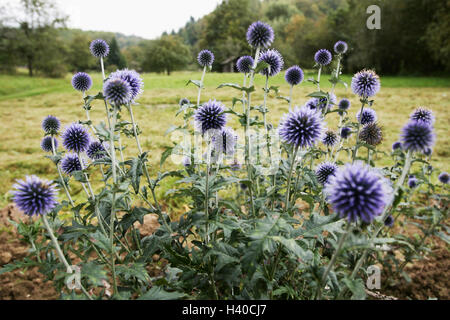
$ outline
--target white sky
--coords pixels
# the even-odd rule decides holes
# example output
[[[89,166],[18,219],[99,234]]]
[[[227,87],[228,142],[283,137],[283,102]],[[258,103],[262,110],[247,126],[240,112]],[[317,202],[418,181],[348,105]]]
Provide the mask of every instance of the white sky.
[[[85,30],[120,32],[127,35],[135,35],[150,39],[158,37],[165,31],[170,32],[174,29],[176,31],[186,23],[192,15],[196,19],[197,19],[213,11],[222,0],[54,0],[58,5],[60,10],[71,17],[67,25],[72,28],[77,28]],[[0,0],[1,4],[6,2],[16,4],[20,0]]]

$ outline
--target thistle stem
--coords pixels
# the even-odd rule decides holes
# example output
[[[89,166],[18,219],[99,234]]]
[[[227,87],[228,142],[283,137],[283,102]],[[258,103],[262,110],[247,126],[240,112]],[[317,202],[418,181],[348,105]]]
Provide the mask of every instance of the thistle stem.
[[[207,69],[206,65],[203,69],[202,77],[201,78],[200,85],[198,91],[197,102],[197,106],[199,106],[200,105],[201,93],[203,86],[204,79],[206,72],[206,67]]]
[[[58,164],[55,164],[61,181],[61,183],[65,191],[67,197],[72,207],[74,207],[75,206],[70,194],[70,193],[64,179],[60,168]],[[54,142],[54,138],[52,134],[51,138],[52,148],[52,152],[55,157],[56,155],[56,150]]]
[[[365,104],[365,100],[363,100],[362,105],[360,111],[360,119],[357,119],[358,121],[356,136],[356,140],[354,150],[353,149],[352,162],[354,163],[356,159],[358,150],[359,138],[361,126],[362,113],[364,109]]]
[[[294,150],[291,156],[290,167],[287,183],[287,187],[285,203],[285,212],[289,212],[290,197],[290,193],[291,185],[290,187],[292,176],[294,171],[294,167],[295,161],[298,151],[299,147],[295,145]]]
[[[318,70],[317,83],[317,87],[319,92],[321,90],[320,87],[320,82],[321,76],[322,66],[320,66]]]
[[[293,94],[293,85],[291,85],[290,88],[289,104],[289,112],[293,111],[292,110],[292,106]]]

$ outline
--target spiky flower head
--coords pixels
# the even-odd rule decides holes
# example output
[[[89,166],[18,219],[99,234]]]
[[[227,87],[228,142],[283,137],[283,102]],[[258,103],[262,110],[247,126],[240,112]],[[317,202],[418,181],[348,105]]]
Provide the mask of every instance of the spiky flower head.
[[[349,109],[351,105],[351,103],[349,99],[344,98],[340,100],[338,104],[338,108],[343,111],[345,111]]]
[[[376,95],[380,89],[380,83],[379,76],[372,70],[362,70],[354,75],[351,82],[351,86],[353,93],[361,97],[366,98]]]
[[[347,52],[348,48],[348,46],[346,42],[342,41],[337,41],[334,46],[334,51],[338,54],[343,54]]]
[[[298,85],[299,84],[303,81],[304,77],[304,73],[302,69],[299,66],[295,65],[286,70],[285,77],[286,82],[292,86]]]
[[[118,70],[110,75],[109,78],[111,79],[118,78],[123,80],[128,83],[129,86],[131,91],[131,100],[134,100],[133,101],[143,92],[143,88],[144,84],[142,79],[140,75],[135,70],[131,70],[126,69],[122,70]]]
[[[254,63],[254,59],[250,56],[243,56],[239,58],[236,64],[237,70],[242,73],[250,73]]]
[[[402,145],[401,142],[397,141],[396,143],[395,141],[392,145],[392,149],[393,151],[397,150],[402,149]]]
[[[190,103],[189,99],[185,98],[181,98],[183,99],[180,99],[179,104],[181,106],[190,104]]]
[[[72,78],[71,82],[74,89],[83,92],[88,91],[92,86],[93,82],[91,77],[86,73],[82,72],[77,72]]]
[[[51,115],[48,116],[43,119],[42,124],[42,128],[46,134],[56,135],[58,132],[61,126],[59,119]]]
[[[119,78],[109,78],[104,84],[103,89],[103,93],[109,103],[113,105],[118,106],[129,104],[132,100],[132,93],[131,88],[127,81],[123,80]]]
[[[313,146],[322,135],[324,124],[323,120],[319,113],[305,107],[300,107],[302,108],[295,107],[295,109],[287,114],[284,115],[280,123],[279,130],[279,135],[283,141],[294,146],[303,148]]]
[[[64,173],[70,176],[73,172],[82,170],[81,162],[80,161],[78,155],[72,153],[68,153],[62,158],[61,163],[61,168]]]
[[[338,213],[341,217],[346,217],[349,222],[361,220],[365,223],[370,223],[374,218],[382,213],[385,207],[390,201],[392,193],[392,189],[387,179],[382,176],[379,172],[359,161],[352,164],[348,164],[338,169],[335,175],[330,177],[325,187],[325,193],[329,202],[332,206],[334,211]]]
[[[418,183],[418,179],[414,176],[410,176],[408,180],[408,184],[409,188],[413,189],[413,188],[417,187]]]
[[[221,154],[222,153],[226,155],[230,155],[234,153],[235,146],[237,141],[237,136],[233,129],[229,127],[225,127],[217,134],[212,137],[213,147],[213,149],[217,155]]]
[[[109,45],[104,40],[100,39],[95,39],[97,40],[93,40],[90,45],[90,50],[93,56],[97,57],[98,58],[102,58],[106,57],[109,53],[110,49],[109,50]]]
[[[322,185],[324,185],[328,182],[330,177],[335,175],[336,171],[337,171],[338,167],[335,163],[327,162],[326,162],[319,164],[318,167],[317,166],[315,173],[318,180]]]
[[[389,227],[393,227],[395,221],[392,215],[388,215],[385,220],[384,223],[385,226]]]
[[[331,52],[326,49],[319,49],[315,54],[314,59],[316,63],[322,66],[324,66],[330,64],[332,60],[332,56]]]
[[[333,147],[331,146],[335,145],[338,140],[338,136],[337,135],[334,131],[330,130],[327,130],[324,134],[322,139],[322,143],[326,146],[329,147]]]
[[[197,57],[197,60],[200,65],[200,66],[204,67],[208,66],[211,67],[214,61],[214,54],[210,51],[206,49],[201,51],[200,51]]]
[[[51,152],[53,151],[52,140],[53,139],[54,146],[55,150],[57,149],[58,145],[58,140],[55,138],[51,136],[47,136],[43,138],[41,142],[41,147],[43,151],[47,152]]]
[[[427,157],[431,156],[433,151],[432,148],[426,148],[423,152],[425,156],[429,156]]]
[[[109,146],[105,143],[103,144],[99,141],[95,141],[91,143],[90,142],[89,146],[86,151],[87,156],[92,160],[98,160],[104,158],[105,158],[106,148]]]
[[[422,107],[418,107],[410,116],[410,120],[415,121],[422,121],[430,125],[433,125],[435,121],[435,118],[432,111],[424,108]]]
[[[72,123],[71,125],[66,128],[62,135],[62,143],[64,147],[68,150],[73,152],[78,153],[86,151],[89,145],[90,141],[90,136],[86,128],[80,124],[76,123]]]
[[[438,177],[439,181],[444,184],[448,184],[449,183],[450,177],[448,173],[446,172],[442,172]]]
[[[251,24],[248,29],[246,36],[248,42],[251,46],[255,48],[259,47],[262,48],[266,48],[270,46],[274,40],[274,32],[272,28],[269,24],[259,21],[258,21]]]
[[[330,92],[329,97],[329,102],[326,97],[316,98],[312,98],[307,101],[305,105],[306,106],[310,109],[313,110],[322,110],[326,107],[328,102],[328,108],[330,108],[330,106],[335,105],[337,101],[336,95]]]
[[[370,145],[375,146],[381,143],[383,139],[383,134],[382,129],[376,122],[372,122],[365,125],[364,126],[361,131],[360,134],[359,138],[364,142]]]
[[[362,114],[359,110],[358,113],[356,115],[357,120],[363,125],[373,122],[377,121],[378,118],[377,117],[375,110],[367,107],[363,109]]]
[[[13,194],[13,200],[19,209],[29,216],[38,215],[44,215],[48,213],[56,207],[58,203],[57,200],[57,190],[54,184],[47,180],[42,179],[34,175],[30,176],[26,176],[24,180],[18,180],[13,186],[14,190],[10,192]]]
[[[224,114],[225,109],[223,104],[215,100],[210,100],[205,103],[195,111],[194,118],[195,119],[197,128],[204,134],[209,130],[221,130],[225,126],[227,119],[225,112]]]
[[[403,149],[413,152],[424,152],[427,148],[431,148],[433,146],[435,139],[435,134],[432,126],[425,122],[421,121],[410,121],[403,127],[401,135]]]
[[[284,61],[281,55],[277,50],[273,49],[269,49],[261,54],[260,59],[260,61],[262,61],[266,62],[269,66],[260,71],[261,74],[267,76],[271,77],[277,75],[282,69],[284,65]]]
[[[347,127],[343,127],[340,132],[340,134],[341,138],[345,139],[349,138],[352,132],[351,128]]]

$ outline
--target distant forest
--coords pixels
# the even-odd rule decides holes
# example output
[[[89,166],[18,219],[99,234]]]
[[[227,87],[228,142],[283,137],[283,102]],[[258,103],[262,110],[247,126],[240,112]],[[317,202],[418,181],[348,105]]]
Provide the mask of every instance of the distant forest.
[[[423,75],[444,75],[450,72],[450,0],[228,0],[224,0],[214,11],[198,20],[191,18],[183,28],[162,35],[158,39],[148,40],[139,37],[103,32],[89,32],[64,28],[66,20],[49,1],[40,1],[40,8],[31,8],[43,18],[38,23],[30,18],[12,24],[10,18],[0,10],[0,71],[13,73],[18,66],[27,66],[30,75],[39,74],[57,77],[71,72],[96,68],[96,61],[90,56],[88,45],[91,40],[101,37],[111,43],[111,54],[107,63],[110,69],[127,67],[143,72],[165,72],[169,74],[174,70],[198,69],[194,59],[200,50],[206,48],[214,52],[216,61],[213,67],[214,71],[234,71],[234,63],[240,56],[252,53],[245,37],[248,26],[257,19],[271,24],[276,35],[273,47],[280,51],[287,65],[297,64],[306,69],[313,67],[313,56],[316,50],[322,48],[331,49],[336,40],[345,40],[351,49],[347,55],[344,72],[353,72],[365,66],[373,68],[384,74]],[[366,27],[367,7],[374,4],[381,8],[381,30],[370,30]],[[25,12],[36,2],[31,0],[22,0]]]

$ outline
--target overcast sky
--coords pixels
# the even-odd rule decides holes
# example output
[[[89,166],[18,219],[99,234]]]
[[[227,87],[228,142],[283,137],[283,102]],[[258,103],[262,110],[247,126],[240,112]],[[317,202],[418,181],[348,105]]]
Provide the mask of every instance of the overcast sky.
[[[72,28],[79,28],[85,30],[120,32],[129,35],[135,35],[150,39],[160,36],[164,31],[171,32],[173,29],[177,31],[180,27],[184,26],[191,16],[197,19],[213,11],[222,0],[54,0],[62,11],[71,17],[67,25]],[[18,3],[20,0],[7,0],[6,2]],[[0,0],[0,3],[5,3],[5,0]]]

